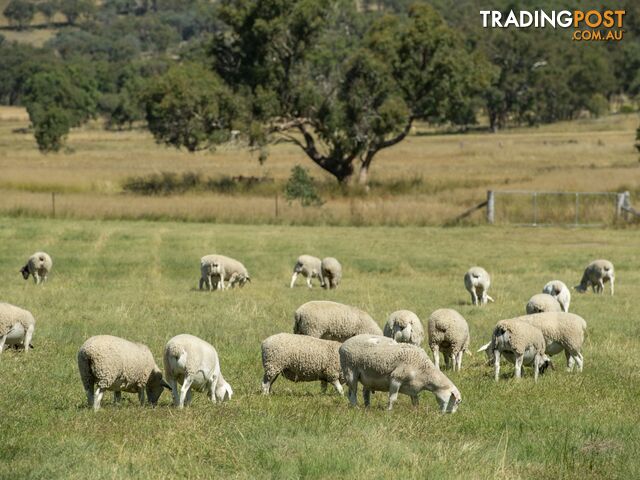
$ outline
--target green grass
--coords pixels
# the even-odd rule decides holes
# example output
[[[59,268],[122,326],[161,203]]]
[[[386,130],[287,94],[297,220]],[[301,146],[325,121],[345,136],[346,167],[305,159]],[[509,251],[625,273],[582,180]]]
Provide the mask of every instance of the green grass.
[[[221,225],[189,223],[45,220],[0,218],[0,299],[29,308],[38,320],[31,354],[8,351],[0,357],[0,478],[347,478],[638,478],[640,383],[637,362],[640,352],[637,233],[633,230],[506,229],[500,228],[331,228]],[[363,307],[381,324],[389,313],[400,308],[412,309],[424,320],[439,307],[456,307],[470,323],[474,350],[486,341],[496,320],[521,314],[527,299],[554,277],[573,285],[590,259],[609,257],[617,267],[616,297],[574,294],[571,309],[585,318],[589,326],[584,350],[585,372],[570,375],[563,371],[563,358],[555,357],[560,367],[534,384],[530,374],[518,382],[508,377],[496,385],[482,355],[466,356],[462,372],[449,374],[462,393],[463,403],[455,415],[440,415],[433,395],[423,392],[418,410],[402,394],[392,413],[385,411],[386,393],[375,394],[370,410],[349,408],[347,400],[332,393],[322,395],[318,383],[295,384],[279,378],[270,397],[261,396],[260,341],[271,334],[292,329],[294,308],[311,299],[330,299]],[[202,337],[218,347],[223,372],[236,393],[230,403],[212,406],[203,394],[195,394],[193,406],[180,412],[170,406],[170,395],[164,393],[157,409],[139,407],[134,395],[125,395],[123,405],[114,407],[108,394],[99,413],[88,411],[75,360],[78,347],[91,335],[108,333],[147,343],[159,362],[164,343],[173,335],[188,332]],[[243,260],[254,282],[242,290],[209,293],[196,290],[200,255],[220,251]],[[335,255],[345,266],[343,285],[333,292],[286,287],[297,254]],[[465,269],[478,262],[493,274],[492,295],[497,302],[481,309],[471,307],[461,282]],[[29,254],[40,248],[52,254],[55,264],[49,283],[41,287],[23,281],[18,271]]]

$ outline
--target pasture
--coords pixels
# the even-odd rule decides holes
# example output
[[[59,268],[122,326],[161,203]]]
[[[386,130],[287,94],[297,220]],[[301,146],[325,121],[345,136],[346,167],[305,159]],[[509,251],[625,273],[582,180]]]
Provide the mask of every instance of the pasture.
[[[640,379],[636,362],[640,355],[637,232],[633,230],[508,229],[483,227],[438,229],[424,228],[249,226],[195,223],[64,220],[0,217],[0,299],[31,309],[38,321],[31,353],[5,351],[0,358],[0,478],[392,478],[541,478],[638,478]],[[520,382],[510,378],[513,367],[505,364],[501,381],[496,384],[482,354],[464,357],[462,372],[449,374],[464,400],[456,415],[439,415],[433,394],[423,392],[417,410],[403,394],[391,412],[385,411],[387,394],[375,393],[371,409],[349,408],[347,400],[333,393],[321,394],[319,383],[296,384],[279,378],[270,397],[261,395],[260,341],[273,333],[292,330],[294,308],[311,299],[329,299],[356,305],[368,311],[380,325],[394,309],[410,308],[424,320],[439,307],[457,308],[470,324],[473,350],[486,341],[496,320],[523,314],[527,299],[553,277],[575,286],[589,260],[602,257],[612,260],[617,270],[616,297],[573,294],[572,310],[584,317],[589,325],[584,349],[585,367],[583,374],[566,374],[563,356],[555,357],[557,368],[534,385],[530,370]],[[180,412],[170,406],[170,395],[164,392],[157,409],[138,407],[136,396],[124,394],[123,405],[114,406],[108,393],[99,412],[88,410],[76,366],[76,350],[89,335],[109,333],[148,344],[160,365],[163,345],[173,335],[187,332],[203,337],[218,348],[223,373],[234,389],[234,398],[224,405],[211,405],[203,394],[194,394],[194,404]],[[197,291],[198,259],[215,250],[243,260],[254,280],[245,289],[211,293]],[[298,254],[335,255],[344,265],[344,282],[337,291],[288,287],[292,266]],[[482,264],[493,276],[491,293],[497,302],[482,308],[472,307],[461,280],[465,270],[473,264]],[[48,283],[38,288],[17,273],[27,256],[40,248],[50,253],[55,263]]]

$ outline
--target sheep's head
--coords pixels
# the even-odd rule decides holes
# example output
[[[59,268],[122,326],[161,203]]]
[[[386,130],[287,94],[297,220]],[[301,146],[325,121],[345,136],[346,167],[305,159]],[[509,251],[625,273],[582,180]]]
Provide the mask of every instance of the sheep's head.
[[[222,402],[230,400],[233,394],[233,391],[229,383],[228,384],[220,374],[220,377],[215,390],[215,397],[217,402]]]
[[[434,392],[442,413],[455,413],[459,405],[462,401],[461,395],[459,391],[455,386],[451,385],[451,387],[439,390]]]
[[[553,363],[551,359],[546,355],[543,356],[543,361],[539,366],[538,370],[540,375],[544,374],[547,369],[555,370],[555,368]]]
[[[160,396],[165,388],[171,390],[170,385],[164,380],[162,376],[162,372],[156,367],[152,372],[147,382],[146,389],[147,397],[149,402],[152,406],[156,406]]]
[[[29,272],[28,265],[24,265],[20,271],[25,281],[26,280],[27,280],[30,274]]]
[[[574,286],[574,290],[575,290],[580,293],[585,293],[587,289],[587,285],[581,284]]]
[[[221,275],[222,271],[222,270],[221,266],[219,262],[212,262],[210,265],[210,273],[214,275]]]
[[[477,352],[481,352],[484,351],[486,355],[487,359],[487,365],[489,365],[493,363],[494,355],[493,350],[491,347],[491,342],[489,342],[478,349]]]

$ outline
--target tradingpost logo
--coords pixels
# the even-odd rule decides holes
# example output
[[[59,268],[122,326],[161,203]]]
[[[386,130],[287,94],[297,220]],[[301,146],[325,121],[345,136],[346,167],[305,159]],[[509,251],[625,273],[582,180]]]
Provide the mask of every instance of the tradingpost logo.
[[[561,28],[566,29],[573,28],[571,36],[573,41],[620,41],[624,38],[623,21],[625,10],[567,10],[546,12],[542,10],[528,11],[521,10],[516,12],[512,10],[505,14],[501,11],[491,10],[480,10],[483,28]]]

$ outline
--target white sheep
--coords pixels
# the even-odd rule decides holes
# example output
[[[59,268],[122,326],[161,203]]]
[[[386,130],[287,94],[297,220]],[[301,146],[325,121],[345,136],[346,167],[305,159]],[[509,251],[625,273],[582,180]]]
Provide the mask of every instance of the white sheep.
[[[532,296],[529,300],[526,305],[525,310],[527,314],[531,314],[545,312],[558,312],[562,311],[562,307],[556,298],[549,294],[545,293],[540,293]]]
[[[440,352],[443,353],[446,368],[453,368],[454,371],[461,369],[463,355],[468,349],[470,340],[469,329],[467,322],[461,314],[455,310],[446,308],[434,311],[430,316],[428,320],[428,331],[429,345],[433,353],[435,367],[440,370]]]
[[[271,336],[264,340],[261,345],[264,374],[262,384],[262,390],[265,395],[270,394],[272,385],[280,374],[294,382],[300,382],[321,381],[322,392],[326,392],[328,382],[332,384],[336,391],[342,396],[343,390],[341,383],[344,383],[340,366],[340,360],[338,350],[341,344],[334,341],[321,339],[308,336],[285,333],[280,333]]]
[[[486,351],[488,359],[494,359],[494,372],[495,380],[499,381],[500,363],[501,354],[515,365],[515,378],[521,378],[523,365],[532,365],[534,369],[534,380],[538,381],[538,373],[544,373],[547,367],[552,367],[551,361],[545,354],[545,339],[540,329],[517,318],[498,321],[493,331],[491,342],[480,348],[477,352]]]
[[[547,283],[543,288],[543,292],[552,296],[556,298],[564,312],[568,312],[571,300],[571,296],[570,291],[566,285],[562,281],[558,280],[554,280]]]
[[[357,391],[359,381],[363,386],[363,395],[365,406],[370,406],[370,395],[372,391],[389,391],[388,410],[391,410],[400,392],[410,396],[414,406],[418,406],[418,394],[424,390],[433,391],[442,412],[452,413],[456,411],[461,400],[460,392],[446,376],[435,367],[424,350],[417,346],[405,343],[398,343],[389,338],[372,335],[359,335],[345,341],[339,349],[340,361],[344,377],[349,388],[349,400],[354,407],[357,402]]]
[[[422,323],[419,318],[415,313],[408,310],[399,310],[390,314],[384,328],[383,332],[384,336],[392,338],[398,342],[403,343],[409,343],[420,346],[424,338],[424,329]]]
[[[209,399],[214,403],[229,400],[233,394],[233,390],[224,378],[221,372],[217,352],[211,344],[195,336],[187,334],[181,334],[170,339],[165,346],[163,360],[166,380],[172,390],[174,406],[182,408],[190,403],[192,390],[206,391]],[[182,384],[178,393],[178,383]]]
[[[322,287],[321,261],[319,258],[309,255],[300,255],[298,258],[294,267],[290,285],[290,289],[294,287],[298,275],[301,274],[305,277],[308,288],[312,288],[312,279],[316,278],[320,279]]]
[[[294,314],[294,324],[293,333],[341,342],[353,336],[364,333],[368,333],[376,335],[382,335],[382,330],[367,313],[355,307],[331,301],[310,301],[299,307]]]
[[[30,256],[26,263],[20,271],[26,281],[31,274],[35,283],[39,284],[48,280],[48,275],[52,268],[52,259],[46,252],[37,252]]]
[[[164,388],[171,388],[164,380],[150,350],[146,345],[131,342],[122,338],[108,335],[98,335],[90,338],[80,347],[77,356],[80,375],[87,397],[88,405],[95,410],[99,409],[104,392],[108,390],[114,392],[114,402],[119,403],[121,399],[121,392],[138,393],[140,404],[144,404],[145,390],[150,404],[155,406]],[[97,387],[94,394],[94,388],[97,384]]]
[[[481,267],[476,266],[469,269],[464,276],[464,284],[466,289],[470,293],[473,305],[484,305],[489,301],[494,302],[494,299],[488,295],[488,290],[491,284],[490,277],[487,271]]]
[[[225,288],[224,282],[227,281],[228,283],[226,288],[238,286],[243,287],[246,283],[251,281],[249,274],[245,266],[240,262],[232,258],[221,255],[212,254],[202,257],[200,261],[201,271],[201,276],[199,284],[200,289],[206,284],[209,290],[216,289],[221,290]]]
[[[604,283],[610,282],[610,290],[612,297],[614,294],[615,273],[613,264],[607,260],[600,259],[592,262],[586,267],[582,278],[580,284],[575,287],[574,288],[579,292],[584,294],[590,285],[595,293],[604,293]]]
[[[26,353],[32,347],[31,341],[35,328],[35,320],[32,314],[28,311],[8,303],[0,303],[0,354],[6,346],[23,347]]]
[[[338,260],[332,257],[325,257],[321,263],[321,283],[324,288],[334,289],[337,288],[341,281],[342,275],[342,267]]]

